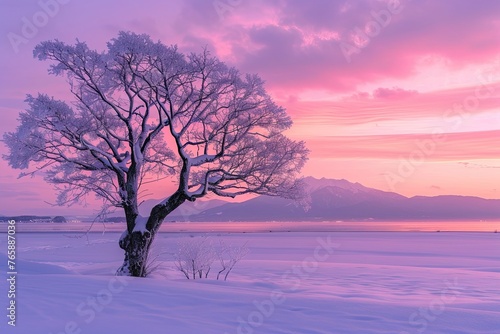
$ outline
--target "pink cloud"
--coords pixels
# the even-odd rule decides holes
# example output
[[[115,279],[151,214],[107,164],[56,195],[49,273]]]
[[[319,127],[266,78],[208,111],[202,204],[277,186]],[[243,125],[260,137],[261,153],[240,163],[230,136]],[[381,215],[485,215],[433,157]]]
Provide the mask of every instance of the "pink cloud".
[[[475,159],[495,159],[500,157],[500,146],[497,139],[500,138],[500,130],[492,131],[457,133],[451,133],[435,135],[406,134],[394,135],[350,136],[334,136],[309,139],[307,143],[312,152],[312,158],[353,158],[364,159],[368,158],[387,159],[397,159],[414,157],[423,161],[441,161]]]
[[[305,101],[285,102],[284,104],[297,122],[307,121],[314,124],[316,119],[320,123],[328,122],[334,125],[349,125],[389,120],[399,120],[434,117],[445,121],[463,115],[477,114],[489,110],[496,109],[500,104],[500,82],[485,85],[478,83],[477,85],[423,93],[395,88],[391,89],[379,88],[372,93],[362,92],[357,93],[338,101]]]
[[[375,98],[386,99],[398,99],[410,97],[415,95],[419,93],[418,92],[414,90],[405,90],[401,88],[395,87],[393,88],[380,88],[376,89],[373,93],[373,97]]]
[[[489,61],[498,55],[500,38],[497,32],[499,28],[500,3],[493,0],[479,2],[435,1],[410,2],[401,0],[401,12],[390,16],[390,22],[356,54],[352,55],[351,63],[347,62],[340,48],[340,43],[352,43],[357,28],[363,29],[371,22],[375,22],[374,13],[387,12],[387,2],[374,0],[341,2],[325,1],[281,1],[242,3],[229,13],[239,18],[245,17],[241,11],[254,19],[256,12],[275,13],[271,23],[267,13],[264,19],[249,22],[243,18],[239,26],[232,19],[221,20],[207,2],[196,0],[187,3],[183,13],[196,19],[183,22],[182,26],[191,29],[187,35],[203,35],[205,39],[212,40],[214,49],[230,47],[234,63],[244,71],[262,74],[272,89],[302,90],[306,88],[313,89],[325,89],[336,92],[353,90],[359,85],[387,78],[406,78],[416,73],[418,62],[425,56],[441,57],[447,59],[451,66],[460,67],[468,64]],[[324,38],[325,32],[337,37]],[[204,34],[207,29],[214,29]]]

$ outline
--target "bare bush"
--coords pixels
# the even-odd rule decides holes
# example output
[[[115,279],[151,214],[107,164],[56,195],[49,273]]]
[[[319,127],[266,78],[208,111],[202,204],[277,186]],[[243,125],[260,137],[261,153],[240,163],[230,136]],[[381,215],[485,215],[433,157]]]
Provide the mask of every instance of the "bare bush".
[[[241,246],[236,246],[228,245],[225,241],[220,239],[219,242],[219,247],[216,252],[221,268],[217,275],[217,280],[219,280],[220,275],[224,273],[224,280],[227,280],[228,275],[237,263],[244,257],[248,254],[248,250],[247,243]]]
[[[212,268],[213,264],[217,259],[221,267],[217,274],[216,279],[218,280],[223,277],[226,281],[229,274],[236,264],[249,252],[246,243],[242,246],[235,246],[229,245],[223,240],[218,240],[218,244],[215,248],[212,241],[208,236],[186,238],[179,240],[177,250],[174,254],[175,264],[176,268],[188,279],[207,278]]]
[[[157,250],[157,249],[153,247],[150,251],[148,255],[148,257],[145,262],[146,262],[144,269],[144,277],[148,277],[152,276],[152,274],[157,272],[160,267],[161,267],[163,263],[164,262],[159,260],[160,256],[161,256],[167,253],[165,252],[161,252]],[[164,276],[166,275],[162,274],[160,274]]]
[[[215,259],[215,255],[211,240],[205,236],[200,238],[189,238],[181,239],[178,243],[178,247],[177,251],[174,255],[176,268],[180,271],[189,279],[203,278],[204,275],[207,279],[211,266]]]

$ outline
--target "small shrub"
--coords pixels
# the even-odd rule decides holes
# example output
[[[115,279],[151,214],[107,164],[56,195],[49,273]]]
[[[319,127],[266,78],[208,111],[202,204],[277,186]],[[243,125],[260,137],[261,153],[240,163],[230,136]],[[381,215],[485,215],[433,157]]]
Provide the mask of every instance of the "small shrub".
[[[238,262],[249,252],[246,243],[242,246],[233,246],[229,245],[223,240],[219,239],[216,247],[208,236],[204,236],[198,238],[192,237],[179,240],[177,250],[174,254],[176,269],[183,273],[187,279],[208,278],[214,262],[217,260],[220,265],[216,278],[218,280],[223,278],[227,280],[229,274]]]

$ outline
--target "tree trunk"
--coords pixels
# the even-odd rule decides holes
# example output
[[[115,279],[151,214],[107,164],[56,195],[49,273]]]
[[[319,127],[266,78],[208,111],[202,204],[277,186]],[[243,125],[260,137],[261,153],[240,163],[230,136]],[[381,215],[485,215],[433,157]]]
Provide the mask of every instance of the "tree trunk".
[[[143,232],[135,231],[130,234],[127,231],[125,236],[119,240],[119,245],[125,252],[125,257],[123,265],[117,270],[117,275],[124,276],[144,277],[148,274],[146,268],[147,262],[147,258],[152,241],[150,232]]]
[[[145,226],[146,230],[133,229],[131,233],[128,229],[122,237],[119,242],[120,247],[125,251],[125,256],[123,264],[117,271],[117,275],[124,276],[143,277],[147,276],[148,255],[155,236],[166,216],[187,200],[187,198],[182,191],[177,191],[164,203],[160,203],[153,208]]]

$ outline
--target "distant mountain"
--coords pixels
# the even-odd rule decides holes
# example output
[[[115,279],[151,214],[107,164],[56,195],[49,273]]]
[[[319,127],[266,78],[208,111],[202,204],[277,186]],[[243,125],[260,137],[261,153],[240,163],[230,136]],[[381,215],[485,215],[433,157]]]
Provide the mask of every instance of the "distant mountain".
[[[312,220],[316,221],[331,220],[359,221],[364,220],[461,220],[500,219],[500,200],[492,200],[466,196],[440,196],[432,197],[418,196],[410,198],[391,192],[387,192],[366,187],[358,183],[352,183],[346,180],[322,179],[309,177],[305,179],[311,200],[309,211],[292,201],[274,197],[262,196],[240,203],[229,203],[210,208],[193,215],[184,215],[184,220],[199,221],[299,221]]]
[[[275,197],[261,196],[239,203],[230,203],[221,199],[199,200],[192,202],[186,202],[168,216],[166,221],[338,221],[365,221],[376,220],[380,221],[415,220],[421,221],[444,220],[500,220],[500,199],[486,199],[468,196],[455,196],[451,195],[430,197],[422,196],[417,196],[409,198],[396,193],[378,190],[344,180],[307,177],[305,181],[310,199],[310,207],[306,210],[293,201]],[[26,215],[17,217],[0,216],[0,222],[5,222],[10,219],[18,221],[51,221],[53,216],[32,216]],[[147,216],[154,205],[162,201],[158,199],[151,199],[142,203],[139,208],[141,216]],[[109,217],[110,221],[124,221],[124,217]]]
[[[200,199],[193,202],[187,201],[169,215],[167,219],[170,220],[174,219],[177,220],[186,220],[186,218],[191,216],[196,215],[202,212],[228,203],[228,202],[220,199],[216,199],[206,200]],[[159,199],[151,199],[143,202],[139,207],[139,211],[142,216],[148,216],[152,208],[163,200]]]
[[[193,202],[186,201],[179,207],[167,216],[167,221],[189,221],[189,218],[197,215],[206,210],[227,204],[227,201],[216,199],[207,200],[200,199]],[[162,201],[162,199],[150,199],[143,202],[139,205],[139,216],[148,217],[153,207]],[[105,219],[106,222],[125,222],[126,220],[124,215],[119,210]],[[89,217],[88,219],[93,219],[93,217]]]

